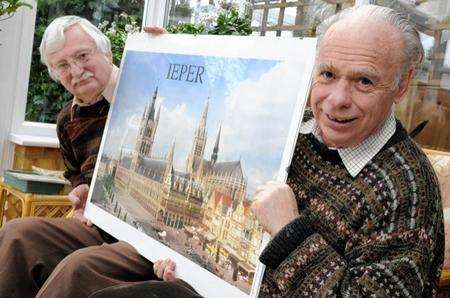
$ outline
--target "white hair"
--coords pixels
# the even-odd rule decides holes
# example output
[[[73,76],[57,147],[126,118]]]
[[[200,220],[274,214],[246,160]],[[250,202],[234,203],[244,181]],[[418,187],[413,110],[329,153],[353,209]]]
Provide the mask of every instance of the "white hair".
[[[64,34],[67,29],[68,28],[75,25],[79,25],[94,41],[98,49],[106,55],[111,55],[111,44],[108,38],[95,26],[87,20],[77,16],[70,15],[56,18],[49,24],[45,31],[39,48],[41,57],[41,62],[46,65],[50,75],[55,81],[60,80],[58,76],[52,69],[48,60],[49,55],[58,51],[64,46],[65,40]]]
[[[405,15],[397,12],[391,8],[374,5],[364,5],[356,7],[351,7],[343,10],[337,14],[330,17],[320,24],[317,30],[317,34],[319,42],[318,46],[320,49],[320,41],[328,29],[334,24],[342,20],[349,19],[361,19],[363,22],[368,20],[381,22],[392,25],[399,30],[403,37],[404,42],[403,53],[404,62],[399,71],[396,78],[396,85],[398,85],[406,76],[411,67],[417,67],[422,61],[424,55],[424,51],[421,43],[419,34],[415,27],[410,23]]]

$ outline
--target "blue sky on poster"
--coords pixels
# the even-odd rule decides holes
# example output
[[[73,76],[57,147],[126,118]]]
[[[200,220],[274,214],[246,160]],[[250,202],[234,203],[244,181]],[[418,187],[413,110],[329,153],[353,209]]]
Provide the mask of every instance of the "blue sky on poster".
[[[222,123],[222,128],[218,161],[241,160],[251,195],[257,185],[275,178],[282,155],[289,128],[301,78],[301,65],[273,60],[247,59],[128,51],[123,67],[115,104],[103,153],[117,157],[122,146],[129,150],[133,149],[140,119],[147,103],[151,101],[154,90],[158,86],[157,107],[162,107],[152,155],[162,157],[167,154],[169,146],[175,141],[175,152],[174,161],[176,169],[184,170],[187,157],[192,147],[194,131],[198,125],[206,100],[209,96],[209,106],[207,126],[207,142],[204,158],[210,158],[219,127]],[[187,64],[204,66],[203,84],[166,79],[169,63]]]

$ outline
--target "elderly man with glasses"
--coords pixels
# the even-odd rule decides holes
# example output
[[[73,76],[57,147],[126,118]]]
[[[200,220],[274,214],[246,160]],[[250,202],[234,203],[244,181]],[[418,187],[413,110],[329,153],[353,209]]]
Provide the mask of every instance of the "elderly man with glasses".
[[[60,111],[57,122],[57,131],[61,150],[67,169],[65,174],[74,188],[69,195],[74,207],[74,218],[69,219],[29,218],[13,220],[7,223],[0,231],[0,297],[87,297],[96,291],[111,286],[139,281],[156,279],[153,270],[153,264],[145,259],[130,245],[114,238],[91,224],[83,217],[83,213],[102,135],[117,79],[118,68],[113,65],[110,40],[86,19],[74,16],[65,16],[56,19],[48,26],[44,34],[40,49],[42,62],[46,64],[52,78],[60,82],[75,98]],[[187,295],[193,290],[180,280],[176,285],[178,291]],[[153,33],[161,33],[164,29],[151,27],[145,31]]]
[[[111,46],[109,40],[97,28],[87,21],[74,16],[66,16],[54,20],[48,27],[43,37],[40,48],[42,62],[47,66],[51,77],[61,83],[74,97],[71,103],[67,104],[60,112],[57,121],[57,132],[61,150],[67,170],[64,175],[71,183],[74,188],[69,197],[74,205],[74,217],[88,223],[83,216],[84,206],[89,187],[88,185],[92,177],[96,159],[109,107],[117,79],[118,69],[112,62]]]

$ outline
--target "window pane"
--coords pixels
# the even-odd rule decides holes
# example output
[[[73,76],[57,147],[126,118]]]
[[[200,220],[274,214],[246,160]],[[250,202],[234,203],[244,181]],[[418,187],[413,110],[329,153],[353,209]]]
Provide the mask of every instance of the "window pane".
[[[191,23],[197,25],[201,23],[206,25],[208,29],[211,25],[212,26],[217,16],[222,10],[230,8],[234,6],[242,13],[247,9],[248,0],[228,0],[223,1],[219,0],[169,0],[169,10],[168,17],[165,23],[168,25],[178,25],[186,23]]]
[[[270,31],[266,32],[266,35],[264,36],[270,36],[268,37],[273,36],[273,37],[277,36],[275,31]]]
[[[51,123],[55,123],[57,114],[67,101],[71,100],[72,96],[66,91],[62,85],[53,81],[48,74],[46,67],[40,62],[39,47],[46,26],[56,17],[66,15],[74,15],[81,16],[86,18],[96,25],[102,24],[104,33],[110,28],[110,34],[115,34],[111,27],[116,27],[116,36],[127,23],[135,22],[134,27],[141,26],[144,4],[145,0],[79,0],[46,0],[38,2],[36,21],[29,86],[28,87],[28,98],[25,119],[31,121]],[[113,44],[113,54],[121,52],[119,40]],[[115,56],[115,64],[120,58],[120,53]]]
[[[262,35],[267,36],[276,34],[278,36],[293,36],[298,37],[309,36],[307,37],[315,36],[315,29],[320,22],[329,16],[337,12],[354,4],[354,0],[333,1],[313,0],[308,1],[302,0],[285,0],[267,1],[252,0],[252,6],[253,12],[258,11],[257,15],[253,14],[253,17],[258,17],[256,24],[252,19],[252,27],[254,31],[258,31]],[[329,4],[334,2],[340,2],[337,4]],[[281,18],[281,23],[278,22]]]
[[[281,34],[282,37],[293,37],[293,32],[291,31],[282,31]]]
[[[268,15],[267,22],[267,26],[276,26],[278,23],[278,21],[280,13],[280,9],[278,8],[273,8],[269,10]]]
[[[410,1],[406,4],[402,1],[376,1],[378,5],[388,6],[407,14],[421,32],[421,40],[425,50],[425,56],[422,65],[416,70],[416,74],[406,98],[397,108],[397,115],[408,131],[418,130],[425,125],[414,139],[425,148],[450,151],[450,50],[450,4],[448,0],[433,0],[431,1],[414,1]]]
[[[285,8],[283,24],[286,25],[295,25],[295,23],[297,8],[295,7],[287,7]]]
[[[253,27],[260,27],[262,24],[263,10],[261,9],[257,9],[253,10],[251,25]]]

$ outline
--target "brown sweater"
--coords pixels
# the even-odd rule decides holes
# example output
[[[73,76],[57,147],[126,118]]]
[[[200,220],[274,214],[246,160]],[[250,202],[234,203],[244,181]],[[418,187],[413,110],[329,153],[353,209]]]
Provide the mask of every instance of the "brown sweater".
[[[104,98],[98,102],[90,106],[82,107],[78,105],[72,105],[71,101],[62,109],[58,116],[57,123],[57,133],[60,144],[60,149],[67,169],[63,175],[70,180],[73,187],[86,183],[90,184],[92,178],[96,160],[100,145],[102,136],[110,105]]]
[[[398,122],[396,132],[384,147],[362,170],[355,178],[350,176],[336,151],[328,149],[311,134],[299,136],[287,183],[292,187],[297,199],[301,216],[289,224],[273,238],[259,258],[267,266],[260,293],[260,297],[432,297],[436,295],[444,254],[444,238],[442,206],[437,179],[427,158]]]

